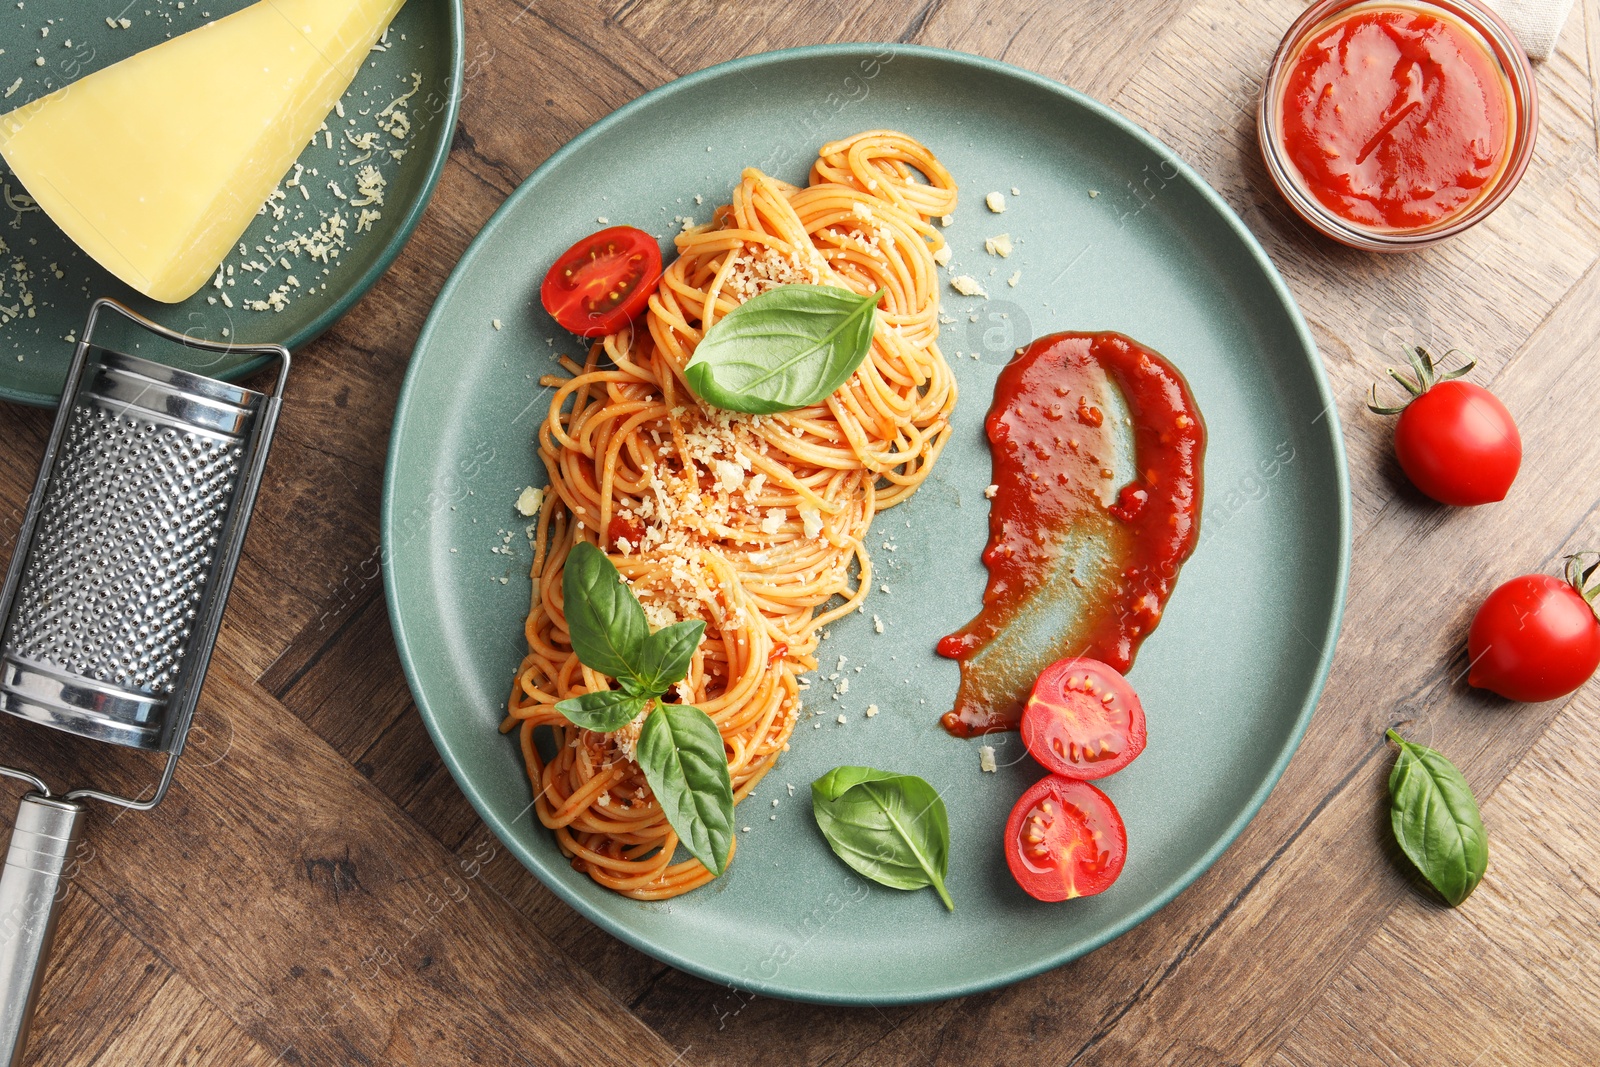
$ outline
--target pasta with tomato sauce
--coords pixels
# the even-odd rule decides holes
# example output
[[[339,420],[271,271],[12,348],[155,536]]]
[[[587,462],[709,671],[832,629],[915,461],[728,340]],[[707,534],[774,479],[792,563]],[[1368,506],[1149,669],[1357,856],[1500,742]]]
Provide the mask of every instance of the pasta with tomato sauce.
[[[905,134],[880,129],[822,146],[805,186],[793,186],[751,168],[709,222],[676,237],[678,257],[666,267],[640,321],[594,342],[582,364],[566,359],[537,442],[550,481],[538,516],[527,646],[501,730],[517,732],[540,819],[575,866],[606,887],[638,899],[667,899],[705,884],[713,876],[696,858],[673,862],[678,840],[633,758],[642,718],[610,734],[580,729],[554,708],[563,699],[610,687],[611,680],[581,664],[570,645],[562,610],[563,562],[580,539],[604,550],[639,600],[653,629],[691,618],[707,625],[687,675],[666,697],[706,711],[723,737],[736,802],[750,793],[786,749],[802,708],[799,675],[815,668],[819,634],[832,622],[863,605],[872,576],[865,538],[876,513],[908,498],[928,475],[949,435],[957,387],[939,348],[939,281],[935,256],[945,243],[933,220],[954,210],[958,194],[951,176],[927,148]],[[768,416],[740,415],[702,404],[686,385],[685,370],[706,330],[741,303],[773,287],[793,283],[831,285],[867,295],[882,289],[870,352],[850,379],[818,405]],[[553,734],[541,753],[539,730]]]

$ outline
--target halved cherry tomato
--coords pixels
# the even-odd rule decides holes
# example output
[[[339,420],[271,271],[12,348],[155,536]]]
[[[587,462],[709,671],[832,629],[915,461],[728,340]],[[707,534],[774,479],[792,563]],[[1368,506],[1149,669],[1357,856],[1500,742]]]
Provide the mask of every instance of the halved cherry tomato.
[[[630,226],[615,226],[598,231],[573,245],[557,259],[542,283],[540,294],[543,307],[564,328],[583,337],[598,337],[618,331],[643,310],[662,272],[661,252],[655,239],[643,231]]]
[[[1118,671],[1103,662],[1088,658],[1067,658],[1050,665],[1037,679],[1022,716],[1021,737],[1031,755],[1053,773],[1076,779],[1098,779],[1122,769],[1142,752],[1146,744],[1146,721],[1142,706],[1132,687]]]
[[[1051,774],[1026,791],[1011,811],[1005,830],[1005,850],[1008,866],[1021,888],[1037,900],[1056,901],[1097,894],[1108,888],[1120,875],[1126,858],[1127,842],[1124,825],[1111,799],[1090,783]]]
[[[1491,592],[1474,616],[1467,639],[1470,662],[1469,683],[1515,701],[1536,702],[1554,699],[1574,691],[1593,675],[1600,662],[1600,625],[1590,599],[1595,591],[1584,586],[1594,573],[1570,567],[1568,582],[1545,574],[1530,574],[1511,579]]]

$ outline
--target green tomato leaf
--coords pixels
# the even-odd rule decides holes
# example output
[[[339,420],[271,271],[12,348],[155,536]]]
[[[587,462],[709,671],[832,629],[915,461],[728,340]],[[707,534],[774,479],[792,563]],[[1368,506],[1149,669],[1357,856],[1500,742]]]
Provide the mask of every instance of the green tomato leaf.
[[[955,908],[944,884],[949,860],[949,824],[945,805],[936,791],[922,778],[868,768],[838,767],[812,782],[813,812],[818,825],[833,851],[848,865],[866,877],[892,888],[911,890],[932,886],[949,911]]]
[[[1399,845],[1428,882],[1453,906],[1459,906],[1475,889],[1485,873],[1488,857],[1487,837],[1476,801],[1462,773],[1445,757],[1435,750],[1405,740],[1392,729],[1386,733],[1401,749],[1389,779],[1392,830]]]
[[[876,307],[883,291],[865,297],[841,288],[815,285],[782,285],[758,294],[715,323],[698,345],[685,373],[689,384],[701,399],[723,409],[754,414],[773,414],[819,403],[847,381],[868,353],[873,334]]]
[[[715,875],[724,873],[732,846],[734,803],[724,744],[715,723],[702,710],[688,705],[662,704],[646,718],[636,748],[636,759],[667,819],[686,849]]]
[[[555,706],[556,710],[577,726],[600,733],[608,733],[619,729],[637,717],[648,706],[649,698],[622,691],[603,691],[589,693],[560,701]]]
[[[637,661],[638,673],[643,684],[654,696],[664,693],[668,687],[684,678],[706,627],[702,619],[676,623],[653,633],[643,642]]]
[[[605,553],[588,542],[578,542],[566,560],[563,578],[564,612],[572,645],[581,663],[595,671],[616,679],[636,695],[656,695],[646,692],[636,667],[640,651],[650,632],[641,606]]]

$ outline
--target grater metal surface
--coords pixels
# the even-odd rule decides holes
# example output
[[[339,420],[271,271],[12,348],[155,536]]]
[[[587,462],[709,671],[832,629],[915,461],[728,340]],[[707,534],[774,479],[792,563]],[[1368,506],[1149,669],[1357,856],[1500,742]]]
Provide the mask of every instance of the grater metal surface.
[[[46,498],[35,550],[25,571],[6,644],[8,658],[47,665],[79,677],[164,698],[170,695],[217,543],[242,451],[236,441],[219,440],[160,426],[139,417],[79,405],[72,415],[57,475]]]
[[[174,725],[168,711],[197,658],[192,654],[222,562],[231,519],[239,504],[266,395],[126,354],[90,348],[63,422],[7,618],[0,620],[0,710],[87,737],[145,749],[166,748]]]

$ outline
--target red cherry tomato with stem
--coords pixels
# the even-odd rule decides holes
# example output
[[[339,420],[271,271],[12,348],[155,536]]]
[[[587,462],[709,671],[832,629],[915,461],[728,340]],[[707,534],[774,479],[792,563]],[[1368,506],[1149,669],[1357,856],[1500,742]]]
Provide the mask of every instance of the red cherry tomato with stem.
[[[662,271],[662,257],[656,239],[634,227],[616,226],[598,231],[573,245],[557,259],[543,280],[540,292],[543,307],[562,327],[582,337],[597,337],[614,333],[636,318],[644,309]]]
[[[1098,894],[1112,885],[1123,870],[1127,849],[1126,830],[1111,799],[1090,783],[1051,774],[1027,790],[1014,806],[1006,823],[1004,843],[1007,863],[1020,888],[1037,899],[1051,902]]]
[[[1500,501],[1506,496],[1518,472],[1522,456],[1521,436],[1510,413],[1494,395],[1476,384],[1455,380],[1473,368],[1474,362],[1440,375],[1428,351],[1420,347],[1407,349],[1416,382],[1391,369],[1388,373],[1414,396],[1399,408],[1378,405],[1375,387],[1369,406],[1375,413],[1400,415],[1395,431],[1396,458],[1409,479],[1420,491],[1443,504],[1469,506]]]
[[[1600,624],[1592,604],[1600,586],[1584,588],[1600,563],[1583,568],[1582,558],[1600,554],[1584,553],[1569,557],[1566,581],[1544,574],[1530,574],[1511,579],[1494,590],[1476,612],[1468,633],[1469,684],[1492,691],[1511,700],[1531,703],[1555,699],[1573,692],[1592,676],[1600,663]]]
[[[1025,705],[1020,728],[1022,740],[1032,756],[1053,773],[1076,779],[1097,779],[1121,770],[1142,752],[1146,744],[1146,723],[1143,708],[1133,688],[1117,670],[1100,661],[1088,658],[1066,658],[1051,665],[1039,676]]]

